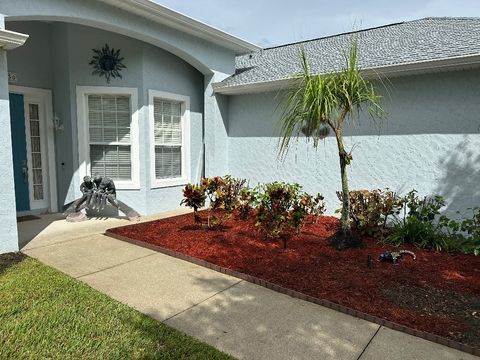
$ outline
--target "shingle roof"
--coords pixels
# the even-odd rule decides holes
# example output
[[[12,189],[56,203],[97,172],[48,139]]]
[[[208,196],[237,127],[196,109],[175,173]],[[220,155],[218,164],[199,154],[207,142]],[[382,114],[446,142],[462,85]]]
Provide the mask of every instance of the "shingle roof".
[[[322,73],[340,70],[344,64],[344,53],[349,47],[354,35],[358,41],[359,67],[364,69],[393,66],[405,64],[446,59],[480,54],[480,18],[426,18],[418,20],[398,23],[291,44],[269,48],[250,54],[236,57],[236,74],[217,84],[216,88],[227,88],[258,83],[263,83],[287,79],[302,71],[299,59],[300,49],[304,48],[309,58],[311,69],[318,73]]]

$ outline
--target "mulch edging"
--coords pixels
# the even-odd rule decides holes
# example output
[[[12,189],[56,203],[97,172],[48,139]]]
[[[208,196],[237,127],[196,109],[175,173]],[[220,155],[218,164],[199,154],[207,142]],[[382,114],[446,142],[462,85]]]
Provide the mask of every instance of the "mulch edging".
[[[131,239],[125,236],[119,235],[107,230],[105,235],[118,240],[162,253],[166,255],[196,264],[227,275],[232,276],[295,298],[317,304],[328,308],[337,311],[395,330],[427,340],[467,353],[480,357],[480,349],[430,333],[410,328],[406,326],[377,317],[330,301],[314,297],[277,285],[259,278],[222,267],[200,259],[175,251],[145,242]]]

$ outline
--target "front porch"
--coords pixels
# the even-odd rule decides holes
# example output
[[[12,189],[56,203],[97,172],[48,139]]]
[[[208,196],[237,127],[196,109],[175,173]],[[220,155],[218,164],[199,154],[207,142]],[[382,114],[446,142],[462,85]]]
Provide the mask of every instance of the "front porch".
[[[79,197],[82,177],[100,172],[116,181],[119,198],[142,215],[177,209],[181,198],[181,185],[227,171],[227,158],[225,152],[228,142],[225,113],[226,99],[213,93],[213,84],[235,73],[235,56],[259,50],[259,47],[148,1],[139,3],[88,0],[82,1],[44,0],[40,1],[16,0],[3,2],[0,6],[1,19],[0,54],[0,125],[5,131],[0,135],[1,153],[0,169],[6,180],[0,192],[0,220],[5,231],[0,237],[0,253],[19,250],[16,223],[16,215],[59,212],[63,205]],[[113,48],[124,66],[117,67],[114,77],[99,76],[92,64],[94,50],[102,51]],[[41,104],[25,95],[26,90],[48,92],[51,97]],[[10,102],[19,104],[13,124],[20,125],[17,133],[11,133]],[[27,150],[24,154],[12,148],[12,137],[16,146]],[[14,167],[17,180],[14,185]],[[97,60],[97,70],[101,68]]]

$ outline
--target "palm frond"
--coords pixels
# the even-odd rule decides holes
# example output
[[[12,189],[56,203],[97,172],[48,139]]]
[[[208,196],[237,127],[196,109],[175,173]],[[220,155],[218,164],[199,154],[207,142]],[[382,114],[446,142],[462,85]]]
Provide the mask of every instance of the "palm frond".
[[[284,99],[281,103],[282,108],[281,119],[281,136],[279,144],[279,157],[284,158],[289,149],[292,139],[297,139],[303,135],[312,140],[315,148],[326,135],[328,128],[337,131],[342,129],[344,120],[348,117],[354,124],[357,115],[366,109],[373,120],[384,117],[384,112],[380,103],[381,97],[377,92],[374,84],[362,76],[358,63],[358,40],[353,39],[349,52],[344,54],[345,66],[343,70],[336,73],[318,74],[312,73],[306,52],[303,48],[300,53],[300,61],[303,71],[293,77],[297,80],[294,87],[288,90]]]

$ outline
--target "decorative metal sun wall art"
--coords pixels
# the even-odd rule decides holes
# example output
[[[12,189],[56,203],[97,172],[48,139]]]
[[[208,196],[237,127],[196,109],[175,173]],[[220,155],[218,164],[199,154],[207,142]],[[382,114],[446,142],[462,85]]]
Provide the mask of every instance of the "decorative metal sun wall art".
[[[110,48],[108,44],[104,44],[106,45],[100,49],[93,49],[94,55],[92,59],[89,64],[93,67],[94,71],[93,70],[92,75],[98,75],[106,78],[107,83],[110,83],[111,78],[122,78],[121,71],[127,67],[121,62],[125,59],[120,56],[120,49],[116,50],[114,48]]]

